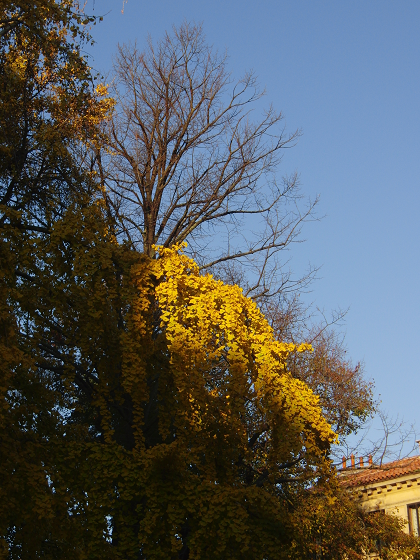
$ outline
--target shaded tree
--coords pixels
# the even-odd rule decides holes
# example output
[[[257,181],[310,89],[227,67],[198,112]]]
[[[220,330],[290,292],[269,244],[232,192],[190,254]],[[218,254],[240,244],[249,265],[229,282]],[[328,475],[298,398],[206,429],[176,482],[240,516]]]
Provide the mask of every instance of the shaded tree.
[[[31,2],[2,2],[0,50],[0,83],[2,99],[0,114],[1,129],[0,144],[1,156],[0,179],[0,226],[4,229],[12,225],[26,231],[48,233],[51,225],[58,214],[68,203],[70,190],[74,193],[87,188],[87,183],[80,172],[80,163],[75,160],[84,153],[81,147],[91,141],[97,132],[96,125],[107,109],[106,103],[97,102],[104,90],[99,87],[96,95],[92,92],[93,82],[89,66],[81,54],[79,41],[88,38],[80,29],[81,24],[87,24],[90,20],[74,8],[74,2],[66,1],[59,3],[45,0],[35,5]]]
[[[56,557],[60,550],[72,550],[79,534],[72,537],[73,520],[68,518],[68,503],[60,490],[67,492],[66,484],[51,483],[52,465],[59,461],[64,434],[68,432],[62,412],[70,407],[72,399],[57,373],[57,362],[52,351],[46,354],[41,347],[45,340],[55,347],[59,329],[51,296],[44,298],[52,288],[54,273],[49,266],[49,254],[46,250],[56,222],[76,200],[87,203],[92,189],[91,177],[80,169],[80,158],[93,138],[96,126],[108,109],[108,102],[101,102],[102,88],[95,93],[89,67],[80,53],[80,42],[87,38],[79,26],[90,21],[75,7],[74,2],[45,0],[36,3],[23,1],[1,2],[0,31],[0,255],[0,330],[1,456],[0,525],[2,557]],[[49,360],[49,369],[41,367]]]

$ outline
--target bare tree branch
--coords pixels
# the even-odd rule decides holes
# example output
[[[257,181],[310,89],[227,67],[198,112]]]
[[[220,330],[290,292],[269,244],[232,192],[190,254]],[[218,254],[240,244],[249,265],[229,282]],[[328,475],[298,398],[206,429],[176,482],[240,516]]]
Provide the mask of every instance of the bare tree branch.
[[[385,462],[392,461],[410,456],[413,452],[419,450],[416,441],[416,430],[414,424],[407,422],[398,416],[393,418],[383,410],[379,410],[375,418],[364,427],[359,434],[350,441],[346,441],[341,445],[333,448],[333,457],[339,462],[342,457],[350,457],[351,455],[364,457],[371,456],[374,464],[380,466]]]
[[[264,94],[258,87],[254,75],[248,74],[235,85],[226,69],[226,56],[220,56],[206,44],[201,27],[185,23],[154,45],[150,39],[145,52],[139,52],[136,46],[120,46],[115,66],[114,93],[117,103],[113,119],[107,129],[108,143],[100,154],[101,174],[108,198],[108,206],[114,213],[120,228],[120,236],[153,257],[155,244],[170,246],[185,241],[189,242],[189,251],[205,270],[235,259],[246,266],[254,265],[267,271],[277,252],[285,249],[298,238],[303,222],[312,218],[317,199],[303,212],[298,208],[299,187],[297,174],[284,179],[281,185],[277,184],[276,174],[283,150],[294,145],[300,133],[285,134],[281,115],[270,106],[257,121],[252,118]],[[265,275],[259,275],[261,280],[254,282],[253,294],[264,282]],[[231,239],[226,252],[225,231]],[[271,290],[264,286],[260,293],[267,293]],[[275,261],[275,268],[281,266],[280,261]]]

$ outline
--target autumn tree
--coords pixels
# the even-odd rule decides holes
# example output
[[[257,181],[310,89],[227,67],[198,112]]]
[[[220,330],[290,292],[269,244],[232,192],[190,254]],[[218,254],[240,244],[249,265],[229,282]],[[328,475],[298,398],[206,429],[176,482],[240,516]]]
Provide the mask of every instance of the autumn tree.
[[[201,28],[185,24],[155,44],[150,40],[144,53],[135,46],[120,45],[114,69],[114,94],[117,108],[106,128],[107,142],[95,155],[95,162],[105,193],[108,212],[116,219],[116,236],[131,247],[155,258],[155,243],[167,248],[187,240],[189,254],[194,256],[203,271],[209,271],[233,284],[239,284],[263,309],[279,341],[311,340],[314,352],[292,353],[288,356],[288,366],[293,376],[307,383],[319,397],[323,413],[342,439],[359,429],[375,409],[372,383],[365,379],[361,365],[353,365],[332,325],[308,326],[305,313],[296,302],[294,294],[312,279],[312,272],[296,283],[281,266],[281,251],[297,240],[301,225],[311,215],[313,204],[303,211],[298,210],[298,184],[296,176],[277,184],[276,173],[283,149],[293,145],[299,133],[286,135],[281,123],[281,115],[270,108],[259,121],[255,115],[263,97],[253,76],[249,75],[235,84],[226,70],[226,60],[206,45]],[[354,504],[348,511],[348,521],[357,524],[361,514]],[[298,493],[288,488],[289,503],[299,503]],[[336,546],[341,536],[339,530],[330,537]],[[310,509],[313,497],[304,496]],[[361,541],[357,541],[358,552],[362,549]]]
[[[282,264],[282,255],[298,237],[303,222],[312,216],[313,203],[304,210],[299,209],[299,184],[296,176],[278,182],[278,167],[284,150],[294,144],[299,133],[285,134],[281,115],[271,107],[258,119],[264,94],[258,87],[255,77],[249,74],[235,83],[227,71],[226,60],[206,44],[201,27],[185,23],[154,44],[150,38],[145,52],[132,45],[119,46],[113,78],[116,107],[107,127],[107,144],[96,153],[97,168],[105,190],[109,212],[116,218],[118,238],[153,257],[155,243],[168,247],[187,240],[189,252],[204,269],[229,283],[241,285],[247,294],[255,299],[270,320],[279,340],[313,340],[315,352],[294,362],[292,370],[295,375],[309,383],[322,400],[325,413],[341,435],[351,432],[373,412],[372,386],[364,378],[360,367],[353,368],[332,329],[313,327],[301,329],[306,312],[296,302],[295,294],[306,287],[313,277],[314,269],[296,281]],[[282,329],[287,324],[287,333]]]
[[[65,422],[53,418],[52,445],[45,446],[55,452],[41,467],[50,488],[43,486],[47,499],[37,514],[50,520],[55,511],[48,499],[64,501],[66,508],[58,508],[60,526],[49,523],[49,534],[39,543],[17,537],[17,543],[30,553],[39,549],[53,556],[70,549],[74,557],[114,558],[208,557],[284,557],[290,540],[289,487],[302,487],[328,471],[327,450],[334,436],[310,388],[287,373],[286,364],[288,353],[308,349],[274,341],[271,329],[254,303],[244,297],[240,289],[199,274],[197,264],[173,249],[162,250],[158,261],[121,248],[102,230],[95,232],[91,226],[99,224],[94,210],[82,213],[79,207],[76,218],[70,213],[55,226],[47,248],[57,276],[41,279],[38,304],[47,301],[55,304],[48,319],[56,325],[48,340],[37,340],[45,363],[18,365],[49,372],[54,386],[68,385],[61,405],[70,413]],[[13,535],[6,535],[13,557],[22,557]],[[72,231],[67,254],[63,257],[63,239]],[[46,323],[35,315],[32,336],[37,337],[37,325]],[[46,432],[37,424],[33,432],[42,439]],[[79,222],[80,234],[73,231]]]
[[[273,298],[262,302],[262,309],[278,340],[290,341],[305,340],[311,343],[313,351],[304,355],[293,355],[289,363],[292,374],[309,385],[319,397],[324,414],[343,443],[348,435],[353,434],[363,427],[375,410],[376,405],[373,394],[373,382],[365,378],[363,364],[353,364],[344,345],[344,339],[336,325],[342,321],[344,313],[334,313],[329,321],[324,315],[320,321],[308,316],[308,310],[304,308],[297,296],[290,298]]]
[[[3,558],[230,558],[288,558],[300,537],[296,529],[297,505],[314,494],[308,487],[331,480],[328,450],[335,436],[312,389],[289,370],[297,357],[309,355],[308,345],[278,340],[255,302],[245,297],[240,288],[216,279],[202,270],[231,261],[231,257],[263,256],[263,270],[268,271],[270,257],[293,240],[304,217],[280,205],[297,187],[294,179],[278,189],[271,174],[270,190],[264,190],[262,180],[273,172],[280,150],[295,138],[273,133],[281,120],[271,109],[260,123],[252,125],[247,107],[259,98],[251,76],[239,83],[226,103],[228,80],[223,59],[214,58],[199,30],[185,26],[173,37],[167,36],[152,57],[121,51],[121,81],[133,69],[148,80],[122,90],[113,122],[106,126],[112,104],[104,86],[96,86],[80,49],[85,36],[81,26],[89,21],[72,1],[43,0],[35,5],[23,2],[2,2],[1,63],[0,271],[1,427],[0,553]],[[205,260],[205,235],[221,224],[234,227],[243,216],[261,216],[267,228],[248,245]],[[182,253],[184,239],[188,239],[199,264]],[[253,294],[271,291],[262,273]],[[139,105],[128,99],[137,91]]]
[[[106,479],[115,492],[108,497],[112,525],[111,540],[130,557],[156,558],[208,558],[284,557],[288,548],[290,520],[288,502],[289,487],[302,487],[328,471],[327,451],[333,435],[318,406],[317,399],[306,385],[290,376],[286,368],[287,355],[293,350],[303,351],[307,348],[275,342],[269,326],[254,303],[244,297],[240,289],[200,274],[195,263],[173,249],[161,249],[158,261],[143,258],[130,269],[134,292],[131,310],[126,317],[127,329],[121,336],[122,360],[121,381],[103,376],[96,396],[103,418],[101,428],[106,447],[98,445],[94,480]],[[133,417],[133,438],[130,447],[119,444],[117,434],[119,424],[110,407],[118,392],[122,405],[130,395]]]
[[[101,97],[105,88],[93,88],[89,68],[80,53],[80,26],[84,17],[71,2],[43,2],[33,10],[29,3],[3,3],[2,90],[1,247],[1,344],[2,438],[0,530],[3,558],[117,558],[206,557],[280,555],[286,550],[288,510],[284,495],[290,485],[303,485],[329,468],[326,456],[333,434],[309,388],[287,374],[286,359],[295,346],[277,343],[258,309],[239,289],[200,275],[196,264],[172,249],[163,249],[157,261],[119,241],[102,190],[84,156],[96,148],[100,132],[96,127],[112,104]]]
[[[86,203],[93,188],[89,176],[80,170],[80,159],[94,137],[95,126],[107,111],[107,102],[101,102],[102,89],[94,93],[89,67],[80,53],[80,41],[87,38],[80,28],[89,21],[72,1],[42,0],[36,3],[23,1],[0,1],[0,154],[0,331],[1,453],[0,528],[2,557],[56,557],[60,548],[72,548],[67,540],[72,532],[64,521],[69,507],[58,491],[53,491],[48,473],[57,458],[65,429],[62,414],[71,400],[57,376],[53,377],[54,365],[50,360],[50,370],[43,370],[42,342],[59,336],[54,326],[54,309],[52,300],[42,300],[41,292],[54,276],[45,250],[57,221],[74,204]]]

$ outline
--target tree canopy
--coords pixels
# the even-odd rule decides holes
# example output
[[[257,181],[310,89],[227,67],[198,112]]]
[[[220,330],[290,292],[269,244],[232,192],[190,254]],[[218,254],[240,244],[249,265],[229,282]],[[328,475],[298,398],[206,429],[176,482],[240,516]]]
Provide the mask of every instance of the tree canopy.
[[[294,179],[277,188],[273,172],[281,148],[294,140],[279,129],[280,115],[270,109],[263,119],[252,125],[247,106],[260,97],[251,76],[236,85],[225,106],[228,77],[224,60],[211,53],[199,28],[185,25],[143,55],[125,48],[120,49],[119,75],[122,85],[112,100],[106,86],[97,82],[81,50],[90,18],[72,0],[10,1],[0,1],[0,398],[0,558],[147,559],[256,558],[273,560],[314,553],[314,535],[329,514],[320,492],[337,504],[348,503],[334,498],[335,484],[329,453],[336,432],[351,431],[371,407],[369,387],[358,383],[357,373],[332,346],[326,349],[280,333],[287,317],[274,305],[269,323],[262,313],[262,297],[273,293],[268,278],[270,257],[292,240],[306,214],[292,213],[281,202],[296,192]],[[237,220],[255,213],[263,218],[266,228],[244,249],[224,250],[210,263],[201,243],[214,227],[237,227]],[[261,275],[250,291],[261,299],[249,299],[235,282],[222,282],[221,277],[233,279],[236,270],[215,268],[214,264],[262,254]],[[336,414],[344,399],[332,377],[352,379],[352,397],[342,418]],[[350,541],[343,558],[366,547],[365,533]],[[361,528],[359,509],[343,506],[346,520]],[[336,551],[339,529],[324,534],[327,550]],[[191,242],[195,260],[186,254],[185,239]],[[390,548],[401,533],[394,523]],[[262,178],[270,176],[269,191],[264,191]]]
[[[12,413],[25,419],[32,418],[32,425],[16,426],[20,435],[33,443],[35,450],[23,474],[32,491],[30,508],[49,523],[50,536],[40,533],[44,553],[71,548],[75,556],[100,552],[101,557],[138,557],[139,546],[146,558],[174,557],[191,550],[197,558],[208,556],[254,557],[269,547],[278,558],[288,539],[283,530],[289,516],[284,494],[289,486],[302,486],[328,470],[327,449],[334,436],[310,388],[287,373],[286,360],[291,351],[308,351],[305,346],[298,348],[275,341],[272,331],[254,302],[244,297],[240,289],[199,274],[197,265],[174,249],[162,250],[158,261],[122,249],[110,240],[100,241],[101,231],[72,241],[73,262],[59,254],[67,227],[78,222],[70,211],[52,234],[47,253],[57,252],[53,270],[60,278],[41,279],[37,304],[47,301],[53,308],[50,317],[33,315],[31,335],[38,339],[38,362],[14,364],[37,387],[8,390],[6,418]],[[19,558],[19,549],[31,551],[25,530],[14,521],[14,532],[7,539]],[[22,470],[9,463],[14,456],[4,463],[9,480],[15,484]],[[38,321],[44,326],[47,318],[50,322],[49,341],[38,338]],[[36,506],[34,491],[47,496],[42,508]],[[54,405],[56,417],[42,418]],[[61,529],[56,533],[53,523],[60,518]],[[36,400],[28,411],[27,395]],[[5,521],[10,522],[10,511],[4,511]],[[43,484],[32,475],[38,472]],[[84,216],[86,227],[92,217]]]

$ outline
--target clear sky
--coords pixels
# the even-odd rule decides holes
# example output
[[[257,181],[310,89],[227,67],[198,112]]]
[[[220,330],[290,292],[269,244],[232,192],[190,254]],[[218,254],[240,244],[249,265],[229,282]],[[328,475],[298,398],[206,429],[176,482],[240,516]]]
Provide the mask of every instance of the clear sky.
[[[416,0],[354,0],[350,2],[313,0],[211,0],[182,0],[126,1],[122,14],[123,0],[89,0],[86,11],[106,17],[92,32],[97,44],[90,50],[94,68],[107,74],[118,42],[136,41],[142,48],[148,33],[157,40],[167,30],[183,21],[202,22],[208,42],[221,51],[228,50],[230,68],[236,77],[253,68],[267,91],[267,101],[283,112],[288,131],[302,128],[303,135],[296,147],[286,152],[279,173],[288,174],[296,170],[300,173],[303,193],[309,197],[321,196],[318,212],[325,219],[307,225],[302,232],[306,243],[295,246],[291,252],[292,266],[296,273],[304,272],[309,262],[322,267],[319,280],[314,284],[309,299],[326,311],[349,307],[345,327],[348,352],[354,361],[364,360],[366,376],[373,378],[384,409],[411,422],[417,421],[420,380],[419,350],[420,280],[419,251],[420,227],[420,2]],[[418,418],[417,434],[420,438],[420,422]]]

